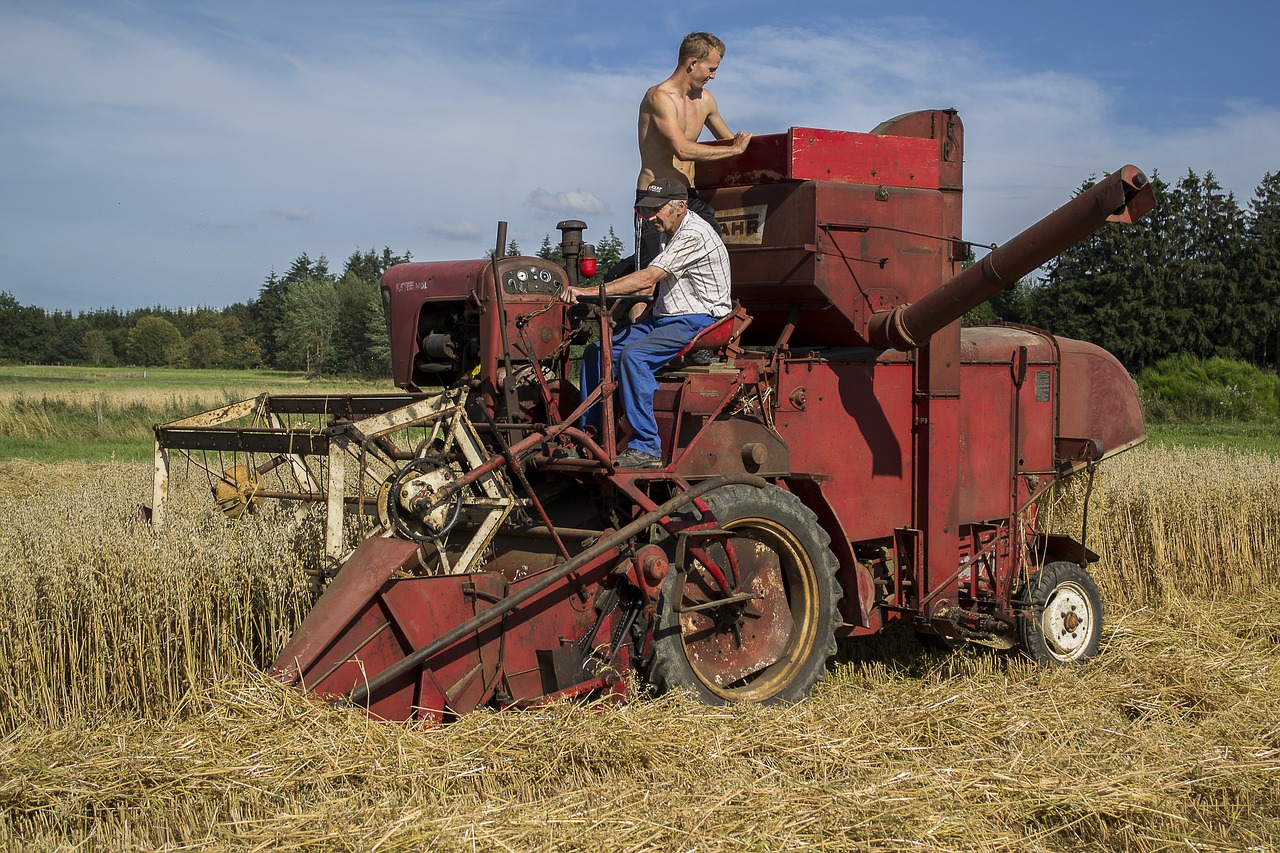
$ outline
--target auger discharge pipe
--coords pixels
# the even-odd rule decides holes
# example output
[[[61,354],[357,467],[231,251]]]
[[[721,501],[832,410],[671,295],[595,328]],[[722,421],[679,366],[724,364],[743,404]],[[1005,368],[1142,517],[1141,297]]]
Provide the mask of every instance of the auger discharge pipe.
[[[873,346],[908,351],[924,345],[933,334],[961,317],[968,311],[1002,291],[1010,288],[1022,277],[1091,235],[1108,222],[1134,222],[1154,207],[1154,195],[1147,176],[1134,165],[1126,165],[988,254],[981,260],[913,303],[873,314],[869,319],[868,339]]]

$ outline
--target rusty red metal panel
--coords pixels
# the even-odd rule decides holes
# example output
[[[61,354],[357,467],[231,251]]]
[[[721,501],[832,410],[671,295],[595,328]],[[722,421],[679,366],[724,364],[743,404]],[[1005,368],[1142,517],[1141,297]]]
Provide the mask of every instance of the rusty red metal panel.
[[[400,579],[392,582],[381,596],[396,628],[411,649],[422,648],[457,625],[480,613],[505,594],[506,582],[499,573],[478,573],[469,575]],[[430,682],[445,704],[430,705],[429,697],[419,697],[418,707],[437,716],[450,712],[461,714],[473,710],[486,698],[498,669],[501,633],[498,624],[491,624],[430,657],[422,667],[430,676]]]
[[[401,264],[391,267],[384,273],[381,283],[383,303],[388,315],[393,367],[393,380],[398,387],[412,389],[417,387],[413,381],[413,362],[419,352],[418,325],[423,306],[428,303],[462,304],[470,292],[479,290],[482,277],[489,263],[485,259],[462,261],[420,262]]]
[[[1086,342],[1058,338],[1062,362],[1060,388],[1058,440],[1098,441],[1105,456],[1136,445],[1146,439],[1146,431],[1136,384],[1116,358],[1100,347]]]
[[[1053,403],[1050,390],[1056,386],[1056,358],[1051,336],[1034,330],[1009,327],[982,327],[963,330],[961,388],[966,403],[961,414],[960,522],[965,523],[992,521],[1014,513],[1012,481],[1013,472],[1053,470]],[[1021,348],[1027,351],[1027,364],[1020,388],[1015,385],[1015,361]]]
[[[790,472],[788,447],[781,437],[761,423],[745,418],[730,418],[702,424],[696,419],[687,419],[683,422],[682,439],[674,456],[675,472],[684,477],[704,477],[735,473],[748,473],[766,477],[787,476]]]
[[[487,607],[488,600],[499,598],[506,584],[500,575],[479,575],[391,579],[378,591],[302,671],[298,683],[318,698],[333,699],[342,696]],[[438,721],[448,713],[467,713],[487,698],[499,665],[500,628],[493,624],[431,656],[421,668],[410,671],[372,695],[369,707],[370,716],[391,720],[425,719]],[[304,623],[299,635],[321,636]]]
[[[791,130],[791,166],[793,177],[891,187],[938,188],[937,144],[925,139],[800,128]]]
[[[388,579],[399,569],[417,560],[417,544],[400,539],[368,538],[356,548],[271,667],[271,674],[289,684],[297,683],[300,676],[314,669],[317,659],[327,651],[351,624],[365,613],[370,603]]]
[[[854,541],[882,538],[911,518],[911,473],[914,469],[911,411],[911,364],[904,362],[878,363],[868,350],[866,360],[837,362],[792,361],[779,381],[779,407],[774,416],[777,429],[789,447],[791,468],[794,474],[817,478],[823,498],[845,526],[846,534]]]
[[[961,412],[961,432],[958,479],[960,490],[959,520],[963,522],[985,521],[1008,516],[1010,512],[1011,480],[1013,472],[1015,399],[1008,363],[1002,364],[964,364],[962,383],[966,401],[981,400],[981,405],[966,404]]]
[[[494,294],[491,267],[486,259],[462,261],[418,262],[397,265],[387,270],[382,279],[383,300],[389,316],[394,382],[401,388],[416,388],[412,364],[420,351],[420,322],[425,309],[461,311],[466,305],[481,310],[480,334],[485,377],[494,376],[502,356],[501,319],[493,309]],[[513,357],[525,350],[525,340],[537,357],[545,357],[561,343],[565,328],[568,306],[553,302],[556,287],[564,284],[565,270],[540,258],[512,257],[499,261],[499,278],[503,282],[508,338]],[[522,337],[515,325],[522,315],[529,326]],[[550,311],[532,316],[549,305]]]
[[[323,700],[337,699],[355,687],[402,658],[409,650],[395,631],[390,618],[380,600],[374,599],[347,627],[302,676],[300,684],[310,695]],[[418,700],[416,674],[409,673],[380,690],[369,704],[369,715],[386,720],[407,720],[414,716],[414,707]]]
[[[870,315],[919,298],[952,273],[952,239],[958,226],[958,209],[945,203],[945,194],[935,190],[893,189],[829,182],[805,182],[719,189],[708,194],[730,251],[734,295],[754,319],[743,338],[747,344],[772,345],[794,308],[801,311],[794,339],[797,344],[858,345],[866,342]]]
[[[961,424],[959,326],[954,324],[936,334],[929,345],[916,353],[913,419],[917,466],[914,479],[915,502],[910,527],[922,531],[925,562],[923,573],[918,573],[916,590],[925,593],[954,571],[958,560],[960,508]],[[1007,487],[1007,476],[1000,485]]]
[[[272,666],[272,674],[288,683],[300,685],[321,698],[337,698],[472,616],[488,604],[474,593],[478,589],[491,600],[500,596],[506,583],[500,575],[391,579],[396,570],[417,563],[417,543],[391,538],[366,539],[355,551]],[[371,715],[385,719],[437,718],[446,710],[470,711],[481,700],[498,667],[497,652],[498,631],[495,627],[450,646],[425,662],[434,679],[425,679],[417,669],[377,692],[369,706]],[[439,685],[438,695],[421,695],[422,689],[432,693],[434,685]]]
[[[743,154],[722,160],[701,162],[696,165],[695,185],[701,189],[719,187],[755,185],[783,181],[818,180],[879,186],[936,189],[939,185],[936,142],[917,138],[794,127],[783,133],[756,136]]]
[[[501,623],[504,634],[504,677],[506,692],[516,701],[533,699],[572,685],[550,683],[546,657],[587,636],[598,615],[595,605],[597,593],[604,595],[598,584],[607,578],[611,565],[600,563],[593,568],[570,576],[539,593],[503,618]],[[608,643],[613,625],[612,617],[607,619],[592,647]],[[510,592],[514,593],[536,580],[536,574],[511,583]]]
[[[955,109],[934,109],[911,112],[883,122],[871,131],[875,134],[912,137],[934,140],[937,146],[937,158],[939,165],[939,184],[941,188],[959,191],[962,187],[963,148],[964,136],[963,125]],[[959,234],[958,227],[954,233]]]

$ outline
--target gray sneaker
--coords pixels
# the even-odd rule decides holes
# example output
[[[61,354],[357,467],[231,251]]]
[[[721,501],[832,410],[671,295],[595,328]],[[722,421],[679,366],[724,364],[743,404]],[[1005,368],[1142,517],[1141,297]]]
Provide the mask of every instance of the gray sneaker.
[[[660,457],[635,449],[630,448],[618,454],[615,465],[619,468],[638,469],[645,469],[658,468],[662,466],[662,461]]]

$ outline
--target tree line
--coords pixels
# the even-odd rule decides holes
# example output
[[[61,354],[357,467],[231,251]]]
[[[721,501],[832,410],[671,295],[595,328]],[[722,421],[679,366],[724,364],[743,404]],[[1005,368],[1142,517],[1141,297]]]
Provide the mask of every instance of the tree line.
[[[1274,370],[1280,350],[1280,173],[1267,173],[1244,210],[1230,192],[1225,194],[1211,172],[1201,176],[1190,170],[1172,187],[1154,174],[1155,208],[1135,224],[1104,228],[1048,264],[1043,275],[1026,279],[982,308],[978,320],[1002,319],[1045,328],[1057,335],[1091,341],[1108,349],[1134,373],[1173,355],[1240,360]]]
[[[1245,209],[1208,172],[1202,176],[1190,170],[1172,186],[1153,174],[1156,208],[1132,226],[1106,227],[969,315],[970,322],[1011,321],[1042,327],[1058,335],[1092,341],[1110,350],[1134,373],[1172,355],[1233,358],[1274,370],[1280,353],[1280,173],[1267,173]],[[355,250],[336,274],[325,259],[300,255],[281,276],[271,270],[255,299],[223,308],[100,310],[75,314],[22,305],[9,293],[0,294],[0,361],[67,364],[214,367],[228,369],[263,367],[320,374],[390,375],[390,349],[379,289],[381,274],[391,265],[411,260],[409,252]],[[624,245],[612,229],[597,244],[599,278],[623,255]],[[536,255],[558,262],[563,258],[548,234]],[[506,254],[520,255],[520,247],[512,240]]]
[[[184,309],[157,307],[123,311],[113,308],[73,313],[20,304],[12,294],[0,291],[0,362],[42,364],[126,365],[234,369],[270,368],[319,375],[390,376],[390,342],[380,294],[380,277],[392,265],[411,261],[411,254],[384,247],[381,252],[355,250],[337,274],[323,255],[313,259],[304,251],[282,275],[271,270],[255,299],[221,308],[203,307]],[[622,242],[611,230],[599,244],[600,275],[621,257]],[[560,252],[547,235],[537,255],[562,263]],[[514,240],[507,247],[507,255],[522,254]]]

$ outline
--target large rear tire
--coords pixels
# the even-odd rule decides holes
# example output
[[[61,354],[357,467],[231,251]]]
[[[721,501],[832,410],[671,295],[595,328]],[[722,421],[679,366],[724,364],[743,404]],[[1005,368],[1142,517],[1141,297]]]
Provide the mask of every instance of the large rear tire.
[[[657,604],[658,619],[646,676],[659,692],[688,688],[707,704],[793,702],[807,697],[815,683],[825,677],[827,659],[835,652],[834,632],[838,622],[839,587],[835,578],[838,563],[828,547],[830,540],[812,512],[793,495],[772,485],[763,489],[734,485],[711,491],[705,498],[723,528],[733,533],[731,541],[744,582],[743,591],[758,596],[748,601],[717,606],[710,604],[723,595],[696,561],[687,572],[670,571]],[[721,548],[715,545],[711,555],[721,567],[727,565]]]
[[[1095,582],[1086,570],[1075,563],[1060,561],[1044,566],[1030,578],[1023,598],[1027,613],[1018,617],[1021,646],[1026,654],[1041,663],[1063,665],[1085,661],[1096,654],[1100,645],[1103,622],[1103,607],[1100,593]]]

